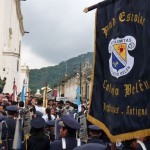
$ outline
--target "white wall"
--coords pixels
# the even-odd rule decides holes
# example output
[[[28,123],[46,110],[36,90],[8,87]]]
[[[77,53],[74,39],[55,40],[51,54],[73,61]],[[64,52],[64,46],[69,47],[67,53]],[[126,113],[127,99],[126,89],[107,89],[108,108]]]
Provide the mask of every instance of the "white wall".
[[[6,77],[7,79],[6,84],[4,88],[4,93],[12,93],[12,89],[14,80],[15,77],[17,88],[20,89],[20,77],[21,73],[20,64],[20,54],[21,50],[20,47],[22,39],[22,35],[23,36],[20,28],[20,24],[16,9],[16,1],[18,0],[0,0],[0,23],[1,21],[0,28],[1,30],[0,35],[0,74],[1,78]],[[18,65],[18,70],[17,67],[17,63]]]
[[[67,81],[64,86],[64,93],[65,97],[70,97],[68,98],[75,99],[76,97],[76,91],[78,79],[77,76],[75,76],[73,77],[68,80]]]
[[[3,59],[2,53],[3,51],[2,50],[4,45],[3,38],[4,34],[3,36],[4,26],[4,0],[0,0],[0,23],[1,21],[0,26],[0,32],[1,30],[0,35],[0,76],[2,76],[2,67],[3,69],[2,61],[2,57]]]

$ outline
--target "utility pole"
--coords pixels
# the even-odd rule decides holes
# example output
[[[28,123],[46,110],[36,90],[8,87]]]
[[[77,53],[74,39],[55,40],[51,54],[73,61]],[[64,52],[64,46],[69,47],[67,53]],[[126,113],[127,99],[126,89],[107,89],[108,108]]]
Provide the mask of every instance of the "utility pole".
[[[81,91],[82,85],[81,84],[82,74],[81,65],[81,61],[80,63],[80,101],[82,102],[81,98],[81,94],[82,90]]]

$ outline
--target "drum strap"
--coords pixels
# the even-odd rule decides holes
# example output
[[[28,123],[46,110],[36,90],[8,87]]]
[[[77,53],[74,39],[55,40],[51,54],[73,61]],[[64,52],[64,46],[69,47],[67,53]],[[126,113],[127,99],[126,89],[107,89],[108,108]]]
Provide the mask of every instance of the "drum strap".
[[[141,141],[137,140],[137,143],[141,145],[139,146],[141,146],[143,150],[147,150],[147,148],[146,148],[144,143]]]
[[[77,140],[77,146],[81,146],[81,141],[78,137]]]
[[[62,138],[62,149],[65,150],[66,150],[66,142],[65,138]]]
[[[66,150],[66,139],[64,138],[62,138],[62,149],[65,150]],[[81,141],[78,137],[77,140],[77,146],[81,146]]]

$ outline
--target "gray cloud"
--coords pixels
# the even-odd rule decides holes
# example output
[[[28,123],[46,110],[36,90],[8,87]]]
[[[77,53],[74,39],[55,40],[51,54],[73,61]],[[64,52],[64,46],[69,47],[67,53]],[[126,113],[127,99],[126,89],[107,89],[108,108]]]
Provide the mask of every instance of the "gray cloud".
[[[24,26],[25,30],[29,31],[30,33],[24,35],[23,39],[23,43],[28,46],[32,47],[32,52],[49,61],[56,64],[62,61],[78,55],[89,51],[93,51],[94,29],[94,22],[95,14],[94,16],[95,11],[90,12],[87,14],[83,13],[83,9],[87,6],[89,6],[99,2],[99,0],[60,0],[28,0],[25,2],[21,2],[22,9],[22,13],[24,18]]]

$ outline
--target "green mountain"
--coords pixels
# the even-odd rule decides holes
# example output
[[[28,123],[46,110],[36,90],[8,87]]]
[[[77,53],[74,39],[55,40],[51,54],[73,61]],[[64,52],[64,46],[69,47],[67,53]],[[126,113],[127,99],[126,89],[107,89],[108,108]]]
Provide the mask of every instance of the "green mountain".
[[[30,80],[29,81],[29,87],[33,93],[36,93],[36,90],[42,88],[40,87],[44,87],[46,85],[46,81],[51,89],[52,88],[58,83],[62,81],[66,72],[67,72],[67,76],[69,76],[74,73],[74,69],[78,70],[79,72],[80,68],[80,62],[82,66],[86,61],[89,61],[91,64],[93,61],[93,52],[87,52],[89,53],[79,55],[79,56],[72,58],[66,61],[63,61],[57,65],[53,66],[46,67],[39,69],[31,69],[29,75]]]

